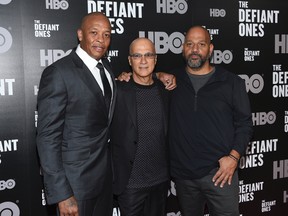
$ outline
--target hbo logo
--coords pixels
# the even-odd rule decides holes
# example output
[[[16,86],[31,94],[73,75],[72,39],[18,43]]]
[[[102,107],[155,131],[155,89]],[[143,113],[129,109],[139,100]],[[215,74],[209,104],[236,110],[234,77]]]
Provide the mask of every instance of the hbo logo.
[[[61,9],[63,10],[67,10],[69,6],[69,3],[65,0],[46,0],[46,9],[50,9],[57,10]]]
[[[16,184],[14,180],[12,179],[10,179],[6,181],[2,180],[0,182],[0,191],[7,189],[12,189],[14,188]]]
[[[166,53],[170,50],[172,52],[176,54],[180,54],[182,51],[182,45],[184,41],[184,36],[183,34],[179,32],[175,32],[173,33],[169,36],[167,33],[163,32],[148,32],[148,37],[155,45],[156,51],[158,54],[162,54]],[[141,32],[140,30],[139,35],[139,37],[145,37],[145,32]]]
[[[0,203],[0,216],[20,216],[20,211],[19,207],[14,203],[12,202],[2,202],[4,203]]]
[[[0,4],[5,5],[9,4],[12,0],[0,0]]]
[[[13,41],[12,36],[9,31],[2,27],[0,27],[0,54],[3,53],[7,52],[7,51],[11,48],[12,44]]]
[[[227,12],[223,9],[212,9],[211,7],[210,12],[210,17],[225,17],[226,13]]]
[[[232,62],[233,58],[232,52],[228,50],[224,50],[223,52],[219,50],[214,50],[212,56],[211,63],[218,64],[219,64],[223,63],[228,64]]]
[[[186,1],[184,0],[157,0],[157,13],[163,13],[172,14],[176,13],[176,12],[180,14],[184,14],[186,13],[188,9],[188,5]]]
[[[44,67],[49,65],[65,56],[69,54],[73,50],[69,50],[66,52],[62,51],[64,50],[54,49],[48,49],[47,52],[43,49],[41,49],[40,52],[40,65]]]
[[[246,86],[246,90],[247,92],[251,91],[252,93],[257,94],[261,92],[264,86],[264,81],[262,77],[258,74],[255,74],[253,75],[249,78],[247,75],[243,74],[238,76],[245,80]]]
[[[275,123],[276,119],[276,113],[271,111],[267,113],[265,112],[252,113],[253,126],[254,125],[260,125],[271,124]]]

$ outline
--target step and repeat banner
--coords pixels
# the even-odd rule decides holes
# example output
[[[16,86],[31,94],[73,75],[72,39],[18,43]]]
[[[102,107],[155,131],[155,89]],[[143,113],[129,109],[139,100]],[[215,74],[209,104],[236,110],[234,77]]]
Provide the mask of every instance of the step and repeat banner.
[[[254,135],[239,163],[240,181],[239,191],[240,211],[242,216],[274,215],[279,216],[287,215],[288,207],[288,29],[287,25],[288,15],[288,2],[283,0],[250,0],[246,1],[206,0],[143,0],[133,1],[61,0],[0,0],[0,216],[49,216],[55,215],[53,206],[47,206],[36,151],[35,134],[37,123],[36,101],[39,81],[43,69],[69,53],[78,44],[76,32],[82,17],[89,12],[100,11],[108,16],[112,25],[112,41],[108,56],[113,66],[116,75],[123,71],[129,71],[127,59],[129,43],[137,37],[147,37],[155,43],[158,59],[157,71],[166,71],[184,64],[181,53],[181,48],[186,30],[192,25],[196,24],[204,26],[209,30],[215,47],[212,63],[222,66],[238,75],[245,80],[247,91],[250,97],[253,115]],[[177,192],[172,181],[168,195],[167,216],[181,216],[177,203]],[[113,216],[120,216],[118,209],[114,208]]]

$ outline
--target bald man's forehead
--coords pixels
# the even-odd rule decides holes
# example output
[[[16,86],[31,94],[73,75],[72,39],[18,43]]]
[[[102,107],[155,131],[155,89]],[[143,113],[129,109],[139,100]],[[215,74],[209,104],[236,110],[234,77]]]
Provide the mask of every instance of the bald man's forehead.
[[[130,50],[136,49],[136,48],[141,46],[145,47],[144,46],[149,48],[150,50],[151,48],[151,51],[155,52],[155,47],[154,45],[149,39],[145,38],[139,38],[137,39],[136,39],[132,42],[130,46]]]
[[[209,32],[205,29],[201,27],[192,27],[194,28],[190,28],[186,34],[186,35],[185,39],[188,40],[189,38],[194,36],[203,37],[203,39],[206,39],[204,40],[210,43],[211,40]]]
[[[93,13],[88,15],[83,19],[81,27],[83,27],[92,23],[97,22],[106,23],[107,27],[109,27],[111,31],[111,24],[108,18],[104,15],[100,13]]]

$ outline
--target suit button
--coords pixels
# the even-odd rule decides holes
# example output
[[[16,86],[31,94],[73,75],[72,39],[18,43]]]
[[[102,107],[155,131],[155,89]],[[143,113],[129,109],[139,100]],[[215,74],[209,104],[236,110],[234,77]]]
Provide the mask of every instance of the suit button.
[[[135,146],[137,143],[137,141],[134,141]]]
[[[133,165],[134,162],[130,160],[130,165]]]

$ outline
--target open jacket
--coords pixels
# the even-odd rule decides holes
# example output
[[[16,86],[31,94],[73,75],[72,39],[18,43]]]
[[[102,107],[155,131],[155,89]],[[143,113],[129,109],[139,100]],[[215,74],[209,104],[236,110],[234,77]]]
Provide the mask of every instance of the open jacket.
[[[137,126],[136,99],[136,93],[135,88],[133,85],[133,81],[132,79],[128,82],[117,82],[117,97],[114,115],[111,126],[111,142],[113,155],[114,179],[113,189],[115,194],[120,194],[125,188],[128,183],[129,178],[131,173],[136,152],[137,148],[138,134],[137,130]],[[155,80],[158,86],[162,100],[162,104],[163,108],[165,124],[165,133],[167,136],[168,124],[169,96],[169,92],[166,90],[161,82],[157,80]]]

